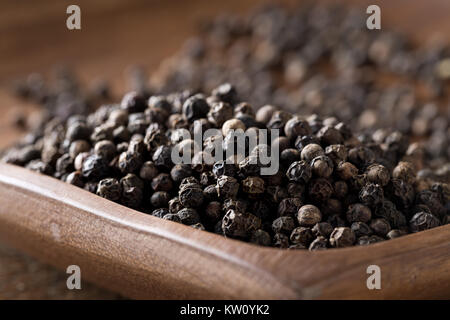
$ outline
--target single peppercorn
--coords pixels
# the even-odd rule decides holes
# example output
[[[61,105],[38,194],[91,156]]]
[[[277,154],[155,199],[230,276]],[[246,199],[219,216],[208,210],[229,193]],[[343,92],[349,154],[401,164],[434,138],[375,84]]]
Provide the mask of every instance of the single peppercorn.
[[[122,193],[122,188],[120,183],[117,179],[111,178],[105,178],[107,179],[100,180],[97,187],[97,195],[98,195],[109,200],[117,202],[120,200]]]
[[[316,206],[312,205],[305,205],[301,207],[300,208],[297,215],[297,219],[300,226],[311,227],[320,222],[322,218],[322,215],[320,211]]]
[[[300,244],[306,247],[308,247],[311,242],[313,241],[314,237],[312,232],[310,228],[302,227],[298,227],[294,229],[293,229],[290,235],[290,241],[294,244]]]
[[[334,165],[332,161],[329,157],[328,157],[324,155],[316,157],[311,161],[311,166],[313,174],[319,177],[327,178],[330,177],[333,172]]]
[[[116,147],[113,142],[112,142],[108,140],[101,140],[95,144],[94,149],[95,154],[96,154],[108,160],[110,160],[115,156],[116,152]]]
[[[301,199],[299,198],[286,198],[282,200],[281,201],[278,206],[278,214],[280,217],[283,216],[295,216],[297,213],[299,209],[303,204]]]
[[[183,207],[178,197],[173,197],[175,198],[170,199],[168,203],[169,212],[174,213],[176,213],[182,209]]]
[[[296,161],[300,160],[300,155],[299,151],[293,148],[286,148],[288,149],[283,150],[280,155],[280,159],[281,163],[285,166],[288,166],[292,163]]]
[[[170,174],[173,181],[177,183],[181,182],[184,178],[191,176],[192,176],[192,170],[190,166],[186,164],[178,164],[171,168]]]
[[[347,158],[347,150],[345,146],[341,144],[332,144],[334,145],[330,145],[325,148],[325,155],[331,159],[335,165],[337,165],[341,162],[343,161],[345,162]]]
[[[390,231],[389,231],[387,235],[385,236],[389,239],[394,239],[405,235],[407,233],[403,231],[398,229],[394,229]]]
[[[327,238],[329,237],[333,230],[333,226],[330,223],[326,222],[317,222],[312,229],[312,231],[313,235],[317,237],[321,236]]]
[[[287,121],[284,127],[284,132],[287,138],[292,139],[294,139],[298,137],[298,136],[302,136],[311,134],[311,129],[307,121],[301,119],[297,117],[293,117]]]
[[[143,181],[133,174],[128,174],[119,181],[122,187],[122,193],[121,202],[125,205],[132,208],[139,208],[142,202],[143,198],[143,191],[144,185]]]
[[[418,212],[413,216],[409,222],[410,231],[414,233],[415,232],[417,232],[433,228],[439,226],[440,224],[439,220],[433,215],[429,213],[425,212]]]
[[[188,121],[192,121],[196,119],[203,118],[205,117],[209,110],[209,106],[205,99],[204,99],[199,96],[192,96],[185,101],[182,108],[182,112],[185,117]]]
[[[81,171],[84,178],[91,180],[92,179],[100,179],[107,176],[110,172],[108,164],[106,160],[102,157],[94,154],[95,155],[88,156],[83,162]]]
[[[286,175],[289,180],[295,182],[306,184],[311,178],[312,174],[312,170],[309,164],[305,161],[301,160],[302,161],[296,161],[291,164],[287,170]]]
[[[307,145],[301,150],[301,159],[307,162],[308,163],[318,156],[321,156],[325,154],[324,151],[320,145],[313,143],[311,143]]]
[[[152,159],[154,163],[157,167],[162,169],[167,170],[171,169],[172,164],[172,160],[171,156],[172,152],[170,146],[164,145],[160,145],[155,151],[152,157]]]
[[[180,189],[178,195],[179,195],[180,203],[185,207],[191,208],[195,208],[201,206],[203,203],[204,199],[203,194],[203,190],[200,188],[195,186],[193,187],[188,186]]]
[[[351,225],[351,229],[354,233],[357,238],[364,236],[368,236],[372,235],[373,231],[372,230],[366,223],[362,222],[353,222]]]
[[[133,173],[137,171],[142,165],[142,158],[141,154],[127,151],[126,152],[122,152],[119,157],[117,166],[122,173]]]
[[[138,93],[133,91],[126,94],[124,96],[121,102],[121,108],[131,114],[132,113],[143,112],[147,107],[147,102],[145,98],[141,95]]]
[[[286,235],[282,233],[276,233],[273,238],[273,246],[282,249],[287,249],[289,246],[289,237]]]
[[[68,152],[72,160],[73,159],[74,160],[80,153],[87,152],[91,149],[91,147],[88,141],[82,140],[76,140],[71,143],[69,148],[69,152]]]
[[[272,230],[276,233],[283,233],[289,235],[295,227],[295,222],[293,218],[289,216],[283,216],[274,220],[272,224]]]
[[[250,242],[258,245],[265,246],[270,246],[271,244],[271,238],[268,232],[265,231],[261,229],[256,229],[252,234],[250,238]]]
[[[370,227],[374,232],[376,235],[384,237],[391,229],[391,227],[388,221],[382,218],[371,220]]]
[[[181,219],[180,218],[177,214],[172,213],[169,213],[165,214],[162,218],[162,219],[171,221],[179,223],[181,223]]]
[[[222,229],[225,235],[227,236],[239,238],[245,238],[248,236],[247,223],[247,218],[245,214],[231,209],[227,211],[222,220]]]
[[[216,201],[210,201],[206,206],[204,212],[205,219],[211,224],[215,224],[216,223],[221,219],[222,215],[222,205],[220,202]]]
[[[383,238],[376,235],[372,235],[370,236],[362,236],[357,239],[357,244],[360,245],[367,245],[383,241],[385,240]]]
[[[370,207],[374,207],[382,203],[384,199],[384,193],[382,188],[379,184],[367,183],[361,190],[359,194],[359,197],[362,203]]]
[[[66,177],[66,182],[70,184],[74,185],[78,187],[83,188],[85,184],[83,180],[83,179],[82,175],[80,171],[75,171],[71,173]]]
[[[339,227],[334,229],[330,236],[330,242],[331,246],[336,247],[347,247],[353,245],[356,239],[355,236],[354,232],[350,228],[346,227]]]
[[[264,193],[265,188],[264,184],[265,184],[263,179],[259,177],[247,177],[242,183],[242,190],[250,196],[248,197],[256,197]]]
[[[357,203],[350,205],[347,210],[346,215],[347,220],[351,223],[356,222],[361,222],[366,223],[370,221],[372,216],[372,213],[369,207],[360,203]]]
[[[321,203],[329,199],[331,196],[333,192],[333,188],[331,184],[328,179],[322,178],[318,178],[313,180],[309,183],[308,192],[309,196],[314,202]]]
[[[239,190],[239,182],[234,178],[229,176],[223,175],[217,179],[216,188],[217,193],[220,198],[235,198]]]
[[[173,188],[173,183],[171,179],[169,174],[163,173],[159,173],[156,177],[152,179],[151,186],[154,191],[169,191]]]
[[[340,162],[337,167],[336,170],[339,177],[343,180],[348,180],[354,177],[358,174],[358,170],[352,163],[348,162]]]
[[[233,109],[230,104],[229,104],[225,102],[216,102],[218,103],[213,103],[207,115],[207,117],[208,121],[215,125],[217,127],[221,127],[224,123],[226,121],[231,118],[232,118],[233,114]]]
[[[156,208],[160,208],[167,207],[170,199],[170,196],[168,192],[162,191],[158,191],[154,193],[153,193],[150,199],[150,202],[152,206]]]
[[[231,131],[232,130],[236,131],[237,130],[241,130],[245,131],[246,128],[243,122],[237,119],[232,119],[225,121],[222,126],[222,135],[226,137]]]
[[[155,178],[158,174],[159,173],[155,165],[152,161],[147,161],[143,163],[140,169],[139,175],[141,179],[150,181]]]
[[[320,236],[311,242],[309,249],[311,251],[321,250],[324,250],[328,248],[328,243],[327,239],[321,236]]]
[[[196,210],[192,208],[184,208],[180,210],[177,214],[180,219],[181,223],[185,224],[186,225],[192,225],[200,222],[200,217],[197,211],[198,210]]]

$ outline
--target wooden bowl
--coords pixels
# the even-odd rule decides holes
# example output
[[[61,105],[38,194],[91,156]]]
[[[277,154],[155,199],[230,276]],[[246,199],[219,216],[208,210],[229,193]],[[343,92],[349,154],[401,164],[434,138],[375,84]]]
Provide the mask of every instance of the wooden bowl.
[[[55,179],[16,166],[0,164],[0,238],[45,262],[64,270],[70,265],[80,265],[82,280],[88,280],[132,298],[205,299],[379,299],[450,298],[450,225],[364,247],[356,247],[315,252],[266,248],[230,239],[144,214],[127,208]],[[381,290],[368,290],[366,283],[370,275],[366,273],[368,265],[378,265],[381,270]]]

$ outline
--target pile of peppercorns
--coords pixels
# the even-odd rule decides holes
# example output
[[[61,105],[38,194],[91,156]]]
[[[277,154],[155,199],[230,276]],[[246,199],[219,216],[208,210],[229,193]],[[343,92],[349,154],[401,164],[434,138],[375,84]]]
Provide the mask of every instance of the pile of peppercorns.
[[[152,79],[155,92],[165,93],[191,88],[195,91],[209,92],[221,83],[228,82],[236,86],[242,99],[253,105],[273,104],[291,112],[306,115],[314,113],[324,117],[334,116],[362,133],[377,133],[381,140],[396,130],[404,134],[428,141],[424,144],[428,167],[439,168],[446,164],[447,180],[449,179],[450,139],[450,108],[440,102],[449,97],[450,71],[450,46],[434,42],[419,47],[403,35],[384,28],[380,31],[367,29],[365,8],[353,9],[343,5],[310,4],[288,9],[275,5],[266,6],[245,17],[224,14],[204,24],[203,31],[198,37],[189,40],[181,51],[163,63]]]
[[[450,185],[415,175],[424,155],[417,143],[409,145],[405,136],[397,130],[381,140],[379,136],[355,135],[347,125],[333,117],[323,118],[313,114],[307,117],[292,114],[267,104],[255,112],[249,103],[239,101],[235,88],[229,84],[223,84],[213,90],[210,96],[186,91],[162,96],[148,96],[135,92],[126,93],[120,104],[105,105],[89,115],[74,115],[63,121],[56,117],[44,123],[21,144],[10,150],[3,156],[3,161],[28,168],[85,189],[107,199],[158,217],[230,237],[262,245],[283,248],[312,250],[369,244],[436,227],[450,222]],[[260,143],[252,150],[246,150],[245,157],[239,162],[218,161],[210,165],[201,160],[203,150],[196,153],[192,164],[173,164],[171,155],[173,147],[180,143],[190,145],[194,140],[183,140],[181,130],[200,131],[217,127],[223,136],[224,154],[229,144],[230,130],[235,129],[257,132],[262,129],[279,129],[279,136],[267,145]],[[263,150],[269,150],[276,143],[279,151],[280,167],[275,175],[261,175],[258,157]],[[203,148],[214,142],[213,136],[203,140]]]

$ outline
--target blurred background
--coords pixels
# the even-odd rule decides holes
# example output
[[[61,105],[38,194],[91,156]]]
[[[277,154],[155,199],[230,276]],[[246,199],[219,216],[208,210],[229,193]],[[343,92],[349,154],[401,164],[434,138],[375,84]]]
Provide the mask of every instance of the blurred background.
[[[38,109],[34,103],[20,99],[12,93],[14,85],[18,80],[26,78],[29,73],[37,72],[45,77],[50,76],[58,66],[68,66],[75,71],[81,82],[89,86],[105,80],[109,83],[113,97],[119,97],[130,88],[130,66],[139,65],[149,76],[159,69],[162,61],[180,51],[186,39],[197,34],[205,23],[217,16],[228,13],[245,16],[254,8],[267,2],[255,0],[229,0],[225,1],[207,0],[134,0],[122,1],[118,0],[72,1],[61,0],[17,1],[0,0],[0,149],[10,145],[25,133],[17,123],[23,115],[34,114]],[[5,244],[0,244],[0,299],[37,299],[118,298],[114,294],[86,284],[81,291],[70,291],[65,288],[66,275],[10,248]],[[364,13],[369,4],[379,4],[382,14],[382,27],[401,31],[411,36],[412,40],[419,44],[427,43],[431,38],[439,38],[450,43],[450,2],[445,0],[395,0],[385,1],[365,0],[349,1],[318,1],[346,3]],[[74,3],[81,7],[81,30],[70,31],[66,27],[66,7]],[[300,6],[304,1],[287,1],[277,1],[288,7]]]

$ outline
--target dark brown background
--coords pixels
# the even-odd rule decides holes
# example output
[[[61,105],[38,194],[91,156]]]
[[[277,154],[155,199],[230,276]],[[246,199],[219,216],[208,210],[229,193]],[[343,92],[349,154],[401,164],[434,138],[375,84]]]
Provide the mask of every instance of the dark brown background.
[[[57,64],[68,64],[74,68],[84,81],[91,82],[99,78],[110,79],[117,94],[124,92],[124,71],[131,64],[138,64],[147,68],[150,73],[157,67],[160,61],[177,50],[188,36],[194,34],[198,22],[223,11],[245,14],[253,7],[265,3],[257,0],[229,0],[225,1],[207,0],[134,0],[122,1],[118,0],[72,1],[53,0],[27,1],[0,0],[0,148],[7,146],[24,133],[11,126],[11,119],[18,111],[33,112],[34,107],[16,99],[9,93],[12,81],[31,72],[41,72],[46,74]],[[44,265],[0,243],[0,299],[42,299],[117,298],[115,294],[106,292],[84,282],[82,291],[71,291],[66,289],[66,274]],[[450,2],[446,0],[389,0],[382,1],[368,0],[326,1],[329,2],[347,2],[363,11],[370,4],[379,4],[382,14],[382,28],[393,28],[406,32],[419,42],[423,43],[438,35],[450,42]],[[69,4],[78,4],[81,8],[82,31],[70,31],[65,27],[66,9]],[[292,6],[302,1],[280,1]]]

